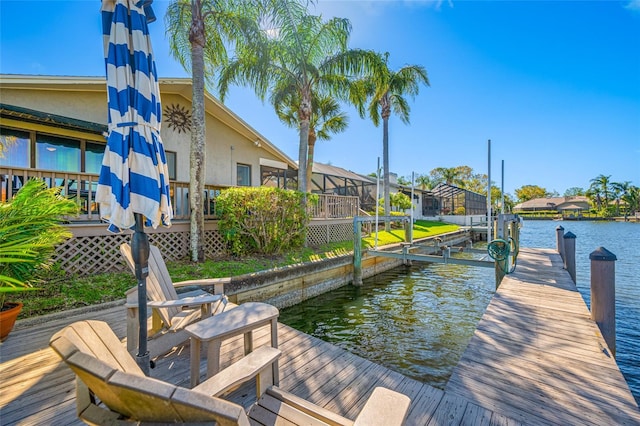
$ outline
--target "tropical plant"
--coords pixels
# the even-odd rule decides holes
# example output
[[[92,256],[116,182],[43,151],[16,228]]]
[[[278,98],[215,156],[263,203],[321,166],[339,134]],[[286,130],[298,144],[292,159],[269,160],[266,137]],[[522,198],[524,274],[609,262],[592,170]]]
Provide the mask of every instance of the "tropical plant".
[[[599,211],[604,210],[608,210],[611,193],[611,182],[610,180],[611,176],[606,176],[602,174],[590,180],[591,184],[587,192],[587,196],[593,200],[594,200],[596,206]]]
[[[254,27],[253,22],[258,20],[260,8],[259,3],[251,1],[215,0],[175,0],[168,6],[165,21],[171,52],[184,68],[192,73],[192,111],[190,159],[190,176],[189,195],[191,212],[190,225],[190,245],[192,261],[200,262],[204,261],[204,202],[203,197],[206,166],[205,152],[206,138],[204,97],[206,81],[213,81],[216,70],[228,61],[227,47],[247,37],[251,37],[251,31]]]
[[[229,244],[229,251],[236,256],[254,252],[265,254],[278,254],[288,249],[302,246],[305,241],[305,231],[309,221],[309,214],[300,201],[303,193],[271,187],[239,187],[223,190],[217,200],[217,209],[220,215],[219,229]]]
[[[60,188],[48,188],[43,180],[30,179],[11,200],[0,203],[0,308],[4,305],[5,293],[23,291],[33,289],[30,281],[38,268],[50,266],[50,259],[56,245],[71,237],[71,233],[61,225],[64,216],[77,214],[78,206],[74,201],[60,195]]]
[[[612,193],[616,203],[616,215],[620,216],[620,203],[623,199],[624,196],[628,194],[631,186],[631,181],[626,181],[624,182],[611,182]],[[626,212],[625,215],[626,218]]]
[[[640,188],[632,185],[630,185],[626,194],[622,195],[622,200],[627,204],[627,208],[626,212],[635,215],[637,210],[640,208]],[[626,213],[625,216],[626,219]]]
[[[391,206],[396,207],[398,211],[403,211],[411,208],[412,204],[411,199],[405,194],[401,192],[393,193],[390,198]]]
[[[413,97],[418,94],[421,83],[429,87],[429,82],[426,69],[419,65],[406,65],[395,71],[388,67],[389,53],[381,54],[376,54],[377,64],[371,67],[372,72],[364,78],[354,84],[350,93],[350,100],[357,108],[361,116],[365,117],[365,105],[369,116],[376,128],[382,120],[383,127],[383,168],[384,172],[383,183],[383,192],[385,216],[389,215],[390,210],[389,153],[389,119],[392,112],[399,116],[402,122],[408,124],[410,120],[410,107],[406,95]],[[385,230],[390,231],[390,222],[385,221]]]
[[[416,178],[416,183],[419,189],[423,190],[427,190],[431,189],[435,186],[433,181],[429,175],[423,174],[422,175],[418,175]]]
[[[308,15],[305,8],[299,2],[282,0],[273,2],[274,7],[270,22],[271,26],[245,44],[238,46],[235,57],[221,72],[218,85],[221,98],[224,99],[231,83],[252,87],[261,100],[269,93],[270,103],[277,106],[289,99],[299,99],[299,107],[297,114],[299,125],[298,188],[304,195],[302,199],[304,203],[308,189],[306,184],[309,130],[313,108],[312,101],[314,95],[320,97],[330,95],[343,99],[347,98],[351,75],[360,74],[374,64],[375,54],[367,51],[347,49],[347,44],[351,28],[349,20],[342,18],[334,18],[326,22],[319,16]]]
[[[312,96],[311,105],[311,114],[309,122],[308,146],[306,178],[306,188],[310,193],[312,188],[312,177],[315,147],[316,140],[330,140],[333,133],[343,132],[348,127],[348,118],[346,114],[340,110],[340,105],[335,99],[329,96]],[[274,105],[277,114],[281,121],[291,128],[298,128],[300,121],[298,114],[300,107],[300,103],[298,97],[290,97],[289,99]]]

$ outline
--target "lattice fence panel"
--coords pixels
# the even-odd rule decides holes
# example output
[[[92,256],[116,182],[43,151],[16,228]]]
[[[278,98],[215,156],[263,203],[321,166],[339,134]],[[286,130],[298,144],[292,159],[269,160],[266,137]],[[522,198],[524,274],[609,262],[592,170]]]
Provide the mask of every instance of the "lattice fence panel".
[[[64,271],[84,276],[99,273],[123,271],[128,270],[119,251],[119,246],[125,242],[130,243],[130,234],[104,234],[103,230],[98,230],[99,235],[75,237],[58,246],[53,260],[59,264]],[[173,261],[189,258],[189,231],[173,231],[148,233],[150,243],[156,245],[160,250],[166,261]],[[319,246],[328,242],[343,241],[353,238],[352,223],[310,224],[307,235],[307,245],[312,246]],[[218,230],[205,230],[205,257],[211,258],[225,253],[225,242]]]
[[[150,243],[158,247],[165,261],[174,261],[183,259],[189,256],[189,234],[184,232],[164,232],[151,234],[149,236]]]
[[[307,232],[306,241],[308,246],[315,247],[319,246],[328,242],[328,225],[309,225]]]
[[[349,240],[353,239],[353,226],[350,220],[349,222],[339,223],[329,223],[325,224],[321,223],[314,223],[310,224],[307,233],[307,245],[315,247],[331,242],[336,242]]]
[[[76,273],[82,276],[98,273],[121,271],[127,269],[124,263],[119,250],[121,243],[129,241],[129,237],[125,235],[109,234],[111,235],[89,236],[79,237],[73,238],[60,245],[56,248],[56,252],[53,258],[67,272],[72,273]]]
[[[354,238],[353,223],[339,223],[337,224],[333,224],[328,227],[328,242],[336,242],[350,240]]]
[[[221,233],[217,230],[206,230],[205,233],[205,258],[213,257],[221,255],[226,252],[226,244]]]

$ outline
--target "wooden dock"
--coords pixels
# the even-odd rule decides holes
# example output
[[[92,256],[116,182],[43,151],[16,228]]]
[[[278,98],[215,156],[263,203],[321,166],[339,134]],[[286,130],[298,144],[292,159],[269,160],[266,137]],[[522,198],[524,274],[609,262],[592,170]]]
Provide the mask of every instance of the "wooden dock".
[[[515,272],[505,277],[489,305],[445,389],[448,394],[455,394],[486,408],[531,425],[545,424],[640,425],[640,413],[626,382],[609,351],[597,325],[590,318],[590,312],[567,271],[563,269],[560,256],[552,249],[521,249]]]
[[[560,268],[557,254],[541,250],[523,250],[516,274],[508,276],[492,301],[447,387],[446,392],[411,379],[284,325],[278,324],[279,346],[284,353],[280,361],[281,388],[349,418],[354,418],[375,386],[384,386],[408,395],[412,401],[406,425],[631,424],[640,425],[640,413],[614,360],[606,355],[603,341],[595,325],[588,320],[588,312],[565,271]],[[48,346],[49,337],[67,324],[82,319],[98,319],[108,322],[119,337],[124,338],[126,325],[124,306],[76,314],[72,312],[47,318],[42,323],[18,327],[0,347],[0,425],[80,424],[75,413],[75,389],[73,375]],[[158,359],[151,376],[185,387],[189,386],[189,343]],[[220,366],[225,367],[242,355],[244,341],[241,337],[224,341]],[[255,402],[255,393],[245,386],[227,397],[247,408]],[[271,342],[267,326],[255,333],[256,346]]]

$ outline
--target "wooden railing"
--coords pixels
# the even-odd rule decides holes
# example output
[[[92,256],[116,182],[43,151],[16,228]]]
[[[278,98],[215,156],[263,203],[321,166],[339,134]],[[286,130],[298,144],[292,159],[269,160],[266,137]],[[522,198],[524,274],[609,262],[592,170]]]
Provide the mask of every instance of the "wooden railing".
[[[14,195],[29,178],[43,179],[49,187],[62,187],[61,193],[78,201],[80,208],[79,216],[67,219],[71,221],[99,221],[99,208],[95,200],[95,195],[98,183],[98,175],[94,174],[74,172],[75,173],[48,170],[21,168],[0,167],[0,201],[5,201]],[[189,182],[170,181],[171,202],[174,209],[174,219],[183,220],[188,220],[190,215],[189,201],[188,196]],[[215,198],[224,187],[205,185],[204,209],[205,219],[215,218]]]
[[[70,222],[83,221],[99,221],[99,208],[95,200],[98,178],[97,174],[82,173],[0,166],[0,202],[5,201],[12,197],[28,179],[33,178],[43,179],[49,187],[62,187],[62,194],[78,201],[80,208],[80,216],[68,218]],[[313,218],[322,219],[348,218],[357,215],[359,204],[359,197],[319,194],[318,201],[315,205],[310,203],[309,212]],[[188,194],[189,190],[189,182],[170,181],[170,188],[171,200],[174,211],[174,220],[188,220],[190,216],[190,210]],[[215,199],[225,187],[212,185],[205,185],[204,204],[204,213],[205,219],[216,219],[215,204]]]
[[[310,203],[308,208],[309,212],[313,218],[333,219],[338,218],[350,218],[358,215],[359,207],[359,197],[353,196],[346,196],[323,194],[316,194],[318,201],[317,203]]]

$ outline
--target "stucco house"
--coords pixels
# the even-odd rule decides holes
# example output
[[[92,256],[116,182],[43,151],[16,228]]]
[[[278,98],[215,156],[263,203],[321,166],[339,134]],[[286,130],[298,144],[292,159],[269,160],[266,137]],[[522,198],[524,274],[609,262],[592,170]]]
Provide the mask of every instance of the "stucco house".
[[[105,77],[13,75],[0,75],[0,137],[9,142],[5,154],[0,160],[3,200],[20,186],[24,176],[36,170],[57,180],[56,185],[64,184],[65,175],[78,174],[74,178],[83,185],[74,184],[69,190],[88,194],[96,182],[87,175],[98,175],[105,144],[107,110]],[[294,161],[210,94],[205,92],[206,124],[207,128],[205,185],[212,191],[231,186],[277,185],[281,187],[295,187],[297,165]],[[190,78],[164,78],[159,81],[163,107],[162,137],[167,155],[170,177],[173,182],[185,183],[189,182],[190,123],[192,87]],[[177,193],[184,192],[184,185],[176,185],[174,203],[178,217],[186,200]]]
[[[0,137],[4,152],[0,159],[0,201],[5,201],[14,195],[29,178],[43,179],[48,185],[62,187],[63,194],[76,199],[82,208],[79,216],[67,218],[73,238],[57,248],[55,259],[65,270],[85,274],[118,270],[123,267],[117,247],[128,239],[127,231],[122,234],[110,234],[99,220],[99,207],[95,201],[98,177],[106,144],[107,120],[106,82],[104,77],[21,75],[0,74]],[[215,199],[222,189],[233,186],[276,186],[282,188],[297,188],[297,163],[209,93],[205,93],[206,133],[206,166],[204,204],[206,257],[224,253],[226,243],[218,231],[215,210]],[[170,179],[169,183],[174,216],[172,228],[147,229],[151,242],[159,247],[168,260],[180,259],[188,254],[189,230],[190,124],[192,84],[189,78],[161,78],[159,82],[163,111],[161,134],[167,156]],[[312,245],[345,240],[352,236],[352,217],[358,212],[358,198],[336,195],[321,195],[320,201],[311,213],[313,217],[308,229],[307,242]]]

